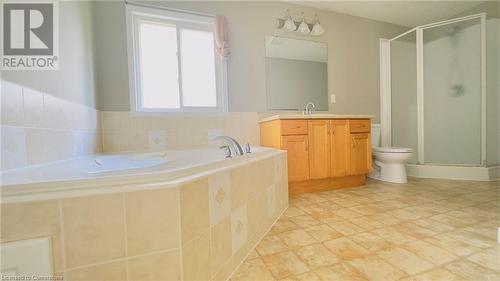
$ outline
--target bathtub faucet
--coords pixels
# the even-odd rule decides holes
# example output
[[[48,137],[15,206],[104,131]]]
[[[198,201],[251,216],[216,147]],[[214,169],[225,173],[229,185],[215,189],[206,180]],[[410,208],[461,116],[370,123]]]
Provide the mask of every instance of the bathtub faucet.
[[[241,155],[245,155],[241,146],[234,138],[227,136],[217,136],[212,139],[214,140],[218,140],[222,141],[227,144],[234,153],[234,155],[238,156]]]

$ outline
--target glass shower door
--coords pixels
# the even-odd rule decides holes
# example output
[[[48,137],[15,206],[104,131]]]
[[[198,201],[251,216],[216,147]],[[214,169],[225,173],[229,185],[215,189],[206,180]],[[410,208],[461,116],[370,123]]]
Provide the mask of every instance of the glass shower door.
[[[414,31],[399,38],[392,40],[390,49],[391,51],[391,138],[392,146],[410,148],[414,151],[408,163],[413,164],[417,163],[418,150],[417,127],[417,86],[416,43],[416,32]]]
[[[423,30],[423,42],[424,104],[424,164],[446,164],[475,166],[481,164],[481,36],[480,19],[474,19],[450,24],[427,28]]]

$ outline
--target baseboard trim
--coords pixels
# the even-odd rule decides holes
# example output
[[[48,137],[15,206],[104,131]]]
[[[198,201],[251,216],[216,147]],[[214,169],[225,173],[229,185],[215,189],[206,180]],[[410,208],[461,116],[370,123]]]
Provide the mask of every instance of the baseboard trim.
[[[298,182],[289,182],[289,196],[293,196],[305,193],[326,191],[334,189],[352,187],[362,186],[366,184],[366,175],[362,174],[363,175],[355,175],[339,177],[322,179],[317,179]]]
[[[500,177],[500,166],[486,167],[471,167],[451,166],[421,165],[407,164],[406,169],[408,176],[427,178],[449,179],[460,180],[490,181],[498,180]]]

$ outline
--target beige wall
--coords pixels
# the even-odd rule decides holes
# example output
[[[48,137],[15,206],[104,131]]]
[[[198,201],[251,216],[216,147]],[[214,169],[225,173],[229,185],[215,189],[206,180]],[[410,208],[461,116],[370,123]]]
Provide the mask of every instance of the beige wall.
[[[368,114],[379,116],[379,38],[389,38],[407,30],[409,28],[352,16],[310,8],[282,2],[156,2],[154,4],[221,15],[227,18],[232,55],[228,67],[229,107],[230,111],[248,111],[259,112],[266,111],[265,54],[265,35],[278,35],[319,41],[328,43],[329,64],[329,93],[337,94],[337,101],[332,110],[337,113]],[[95,4],[95,10],[102,11],[94,13],[94,21],[97,27],[96,32],[97,69],[99,100],[99,110],[129,110],[128,78],[126,71],[127,60],[126,54],[125,15],[123,2],[101,2]],[[285,33],[275,28],[275,19],[283,16],[288,8],[294,17],[299,17],[303,11],[310,20],[316,12],[326,30],[325,35],[318,37],[306,37]]]
[[[95,108],[96,104],[94,78],[94,55],[93,38],[92,15],[91,3],[87,1],[59,1],[59,70],[53,71],[1,71],[1,79],[42,92],[52,95],[56,98],[61,98],[70,102],[74,102]]]
[[[91,3],[86,1],[70,2],[61,1],[59,5],[59,71],[1,71],[1,86],[0,90],[1,102],[1,144],[0,148],[1,160],[1,170],[17,168],[80,156],[101,151],[100,113],[95,110],[96,105],[94,77],[94,57],[92,17]]]

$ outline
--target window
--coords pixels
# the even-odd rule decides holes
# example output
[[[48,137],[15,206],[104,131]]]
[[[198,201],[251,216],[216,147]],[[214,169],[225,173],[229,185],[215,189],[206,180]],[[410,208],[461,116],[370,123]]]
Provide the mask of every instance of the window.
[[[186,13],[139,7],[127,5],[127,18],[131,101],[131,105],[136,112],[222,112],[227,111],[227,102],[225,74],[226,67],[225,62],[217,57],[215,53],[213,28],[214,24],[214,18]]]

